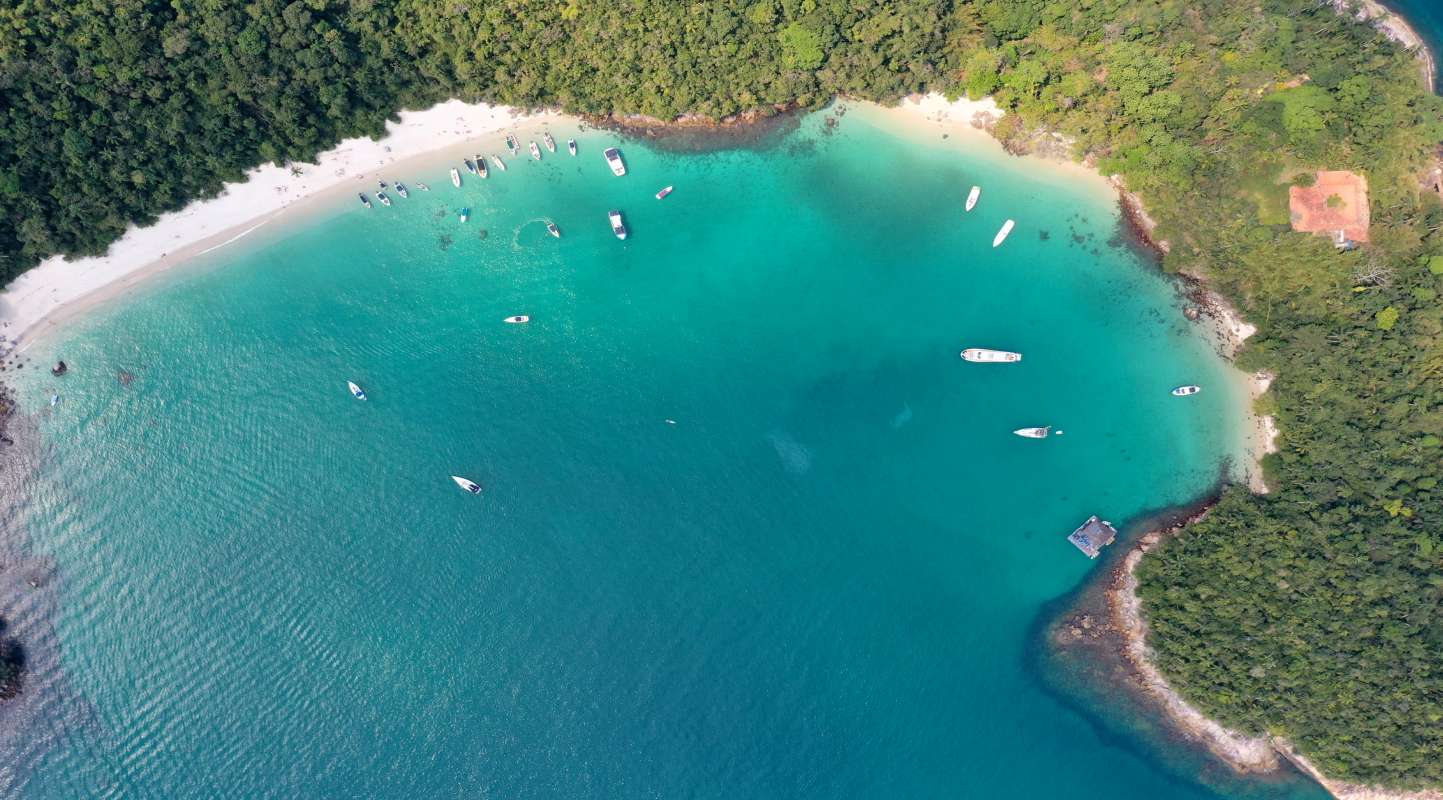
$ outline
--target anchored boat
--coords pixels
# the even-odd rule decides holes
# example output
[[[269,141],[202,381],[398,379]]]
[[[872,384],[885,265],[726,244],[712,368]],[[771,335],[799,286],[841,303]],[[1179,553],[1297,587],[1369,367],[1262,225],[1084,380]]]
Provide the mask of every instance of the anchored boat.
[[[672,192],[674,187],[668,186],[662,190],[656,195],[656,199],[660,200]]]
[[[609,148],[604,151],[604,155],[610,167],[615,175],[619,177],[624,176],[626,171],[618,150],[615,148]]]
[[[462,223],[466,222],[469,215],[469,208],[463,208],[460,213],[460,219]]]
[[[402,198],[408,198],[408,193],[404,185],[399,182],[398,181],[395,185],[396,190]]]
[[[365,207],[369,209],[371,208],[371,204],[369,200],[366,195],[360,194],[359,196],[361,201]]]
[[[1029,438],[1046,438],[1051,427],[1050,425],[1045,427],[1029,428],[1019,429],[1014,431],[1015,434],[1021,436]]]
[[[421,190],[425,191],[429,191],[429,188],[426,184],[422,183],[418,183],[417,185]]]
[[[1007,220],[998,233],[994,238],[993,247],[999,246],[1007,237],[1014,227],[1014,220]]]
[[[457,484],[467,491],[473,494],[481,494],[482,488],[477,484],[464,478],[456,476],[451,476]]]
[[[475,174],[478,172],[473,162],[468,159],[463,159],[463,163],[466,168],[470,173]]]
[[[1173,390],[1171,394],[1178,396],[1185,396],[1195,394],[1201,391],[1201,387],[1193,385],[1191,386],[1184,386]]]
[[[530,321],[530,317],[525,315],[520,315],[507,318],[503,321],[509,323],[525,323]]]
[[[512,155],[516,155],[519,150],[519,142],[513,134],[507,134],[506,139],[507,146]]]
[[[352,394],[358,399],[363,401],[367,399],[366,396],[360,387],[356,383],[348,381],[348,387]]]
[[[454,185],[459,188],[461,185],[461,178],[458,170],[453,167],[450,171],[451,178]]]
[[[483,157],[478,154],[475,158],[479,176],[484,179],[488,174],[486,164]]]
[[[980,196],[981,188],[975,185],[971,190],[967,199],[965,210],[970,212],[975,206]]]
[[[572,156],[576,156],[577,152],[577,146],[574,140],[568,140],[568,150]]]
[[[614,233],[618,239],[625,240],[627,237],[627,232],[622,220],[621,212],[618,210],[609,211],[609,219]]]
[[[979,363],[1010,363],[1022,360],[1022,354],[1013,352],[974,348],[962,351],[961,356],[964,360]]]
[[[384,192],[378,192],[377,197],[380,202],[387,206],[391,206],[391,202]]]
[[[493,154],[492,159],[493,162],[500,170],[504,171],[507,169],[501,159]]]
[[[528,142],[531,153],[536,160],[541,160],[541,154],[540,150],[534,141]]]
[[[555,153],[556,149],[555,143],[549,132],[544,132],[543,137],[545,144],[550,152]]]

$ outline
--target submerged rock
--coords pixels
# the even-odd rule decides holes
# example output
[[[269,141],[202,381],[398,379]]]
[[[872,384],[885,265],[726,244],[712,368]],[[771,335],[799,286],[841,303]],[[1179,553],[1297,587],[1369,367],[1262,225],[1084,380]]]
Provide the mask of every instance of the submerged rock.
[[[68,367],[63,360],[57,362],[51,371],[53,375],[58,376],[64,375],[68,371]]]

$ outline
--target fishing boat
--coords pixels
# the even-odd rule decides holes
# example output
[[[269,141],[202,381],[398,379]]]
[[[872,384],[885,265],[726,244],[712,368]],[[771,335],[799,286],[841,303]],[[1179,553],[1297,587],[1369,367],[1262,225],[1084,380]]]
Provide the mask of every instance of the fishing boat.
[[[555,153],[556,149],[554,140],[548,132],[544,132],[543,137],[545,144],[550,152]]]
[[[359,196],[361,201],[366,208],[371,208],[371,204],[369,200],[366,195],[360,194]]]
[[[547,222],[547,227],[549,232],[555,237],[560,238],[561,234],[557,226],[552,222]]]
[[[469,208],[463,208],[460,213],[460,219],[462,223],[466,222],[469,215]]]
[[[568,150],[572,156],[576,156],[577,152],[577,146],[574,140],[568,140]]]
[[[383,191],[377,193],[377,199],[386,206],[390,206],[391,202],[385,193]]]
[[[477,170],[473,162],[468,159],[463,159],[463,163],[469,173],[476,174]]]
[[[1178,396],[1185,396],[1195,394],[1201,391],[1201,387],[1193,385],[1191,386],[1184,386],[1173,390],[1171,394]]]
[[[456,476],[451,476],[457,484],[467,491],[473,494],[481,494],[482,488],[477,484],[464,478]]]
[[[454,185],[459,188],[461,185],[461,178],[458,170],[453,167],[450,171],[451,178]]]
[[[519,152],[519,142],[513,134],[508,134],[506,137],[507,146],[513,156]]]
[[[981,188],[977,186],[973,186],[970,192],[966,202],[965,210],[970,212],[975,206],[980,196]]]
[[[484,179],[488,177],[488,172],[486,164],[483,157],[477,154],[476,160],[479,176]]]
[[[506,169],[503,161],[497,156],[494,155],[491,157],[493,162],[500,170],[505,171]]]
[[[1005,240],[1014,227],[1015,221],[1008,219],[995,237],[992,246],[997,247]]]
[[[619,177],[625,175],[625,167],[620,156],[619,151],[615,148],[609,148],[604,151],[604,155],[610,167],[615,175]]]
[[[674,187],[672,186],[668,186],[656,194],[656,199],[660,200],[672,192]]]
[[[429,191],[429,188],[426,184],[422,183],[418,183],[417,185],[421,190],[425,191]]]
[[[627,236],[627,232],[622,220],[621,212],[618,210],[609,211],[609,219],[614,233],[618,239],[625,240]]]
[[[1026,428],[1016,430],[1013,432],[1017,435],[1029,438],[1047,438],[1051,426],[1046,427]]]
[[[360,387],[356,383],[347,381],[349,389],[355,398],[363,401],[367,399],[366,395]]]
[[[408,198],[408,193],[404,185],[399,182],[396,182],[395,186],[397,193],[403,198]]]
[[[541,160],[541,153],[539,148],[534,141],[528,142],[531,153],[536,160]]]
[[[509,323],[524,323],[529,322],[530,318],[531,317],[524,315],[510,317],[505,319],[504,322]]]
[[[1022,360],[1022,354],[1013,352],[974,348],[962,351],[961,356],[964,360],[979,363],[1010,363]]]

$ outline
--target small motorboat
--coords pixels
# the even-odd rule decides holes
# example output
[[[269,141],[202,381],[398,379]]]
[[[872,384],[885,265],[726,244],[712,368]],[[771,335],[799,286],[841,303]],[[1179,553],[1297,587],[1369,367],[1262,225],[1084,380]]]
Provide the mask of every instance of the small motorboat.
[[[493,162],[500,170],[505,171],[506,167],[500,158],[494,155],[491,157]]]
[[[577,155],[577,146],[575,140],[568,140],[568,148],[570,155],[575,156]]]
[[[367,398],[362,389],[356,383],[347,381],[349,389],[355,398],[359,400],[365,401]]]
[[[506,137],[507,146],[513,156],[519,152],[519,142],[513,134],[508,134]]]
[[[365,194],[359,194],[360,200],[366,208],[371,209],[371,204],[369,200]]]
[[[456,476],[451,476],[457,484],[467,491],[473,494],[481,494],[482,488],[477,484],[464,478]]]
[[[539,148],[534,141],[528,142],[531,153],[536,160],[541,160],[541,153]]]
[[[548,132],[544,132],[543,137],[545,144],[550,152],[555,153],[556,149],[554,140]]]
[[[1015,221],[1008,219],[995,237],[992,246],[997,247],[1005,240],[1014,227]]]
[[[560,232],[557,226],[552,222],[547,222],[547,228],[550,233],[557,238],[560,238],[561,236]]]
[[[58,402],[58,398],[59,400],[58,394],[52,394],[50,401],[50,406],[55,406]]]
[[[1051,426],[1046,427],[1026,428],[1016,430],[1013,432],[1017,435],[1029,438],[1037,438],[1039,439],[1047,437]]]
[[[505,319],[504,322],[509,323],[524,323],[529,322],[530,318],[531,317],[524,315],[510,317]]]
[[[974,348],[962,351],[961,356],[964,360],[979,363],[1008,363],[1021,361],[1023,355],[1013,352]]]
[[[488,174],[486,163],[483,157],[477,154],[475,162],[477,166],[479,175],[482,179],[487,178]]]
[[[408,198],[408,194],[406,189],[402,183],[399,182],[395,183],[395,188],[398,194],[403,198]]]
[[[1193,385],[1188,386],[1183,386],[1173,390],[1171,394],[1178,396],[1186,396],[1195,394],[1201,391],[1201,387]]]
[[[604,155],[610,167],[615,175],[619,177],[625,175],[625,167],[618,150],[615,148],[609,148],[604,151]]]
[[[975,206],[980,196],[981,188],[975,185],[971,190],[967,199],[965,209],[967,211],[971,211]]]
[[[467,221],[469,214],[469,208],[463,208],[460,213],[460,219],[463,224]]]
[[[674,187],[672,186],[668,186],[655,195],[657,200],[662,199],[672,192]]]
[[[377,199],[386,206],[390,206],[391,202],[384,192],[377,192]]]
[[[423,183],[417,183],[417,187],[424,191],[429,191],[429,187]]]
[[[455,187],[461,187],[461,178],[458,170],[453,167],[450,171],[451,178]]]
[[[378,180],[379,188],[382,190],[384,190],[391,187],[383,180]]]
[[[621,212],[618,210],[609,211],[609,220],[614,233],[618,239],[625,240],[627,237],[627,232],[622,219]]]
[[[463,163],[466,168],[470,173],[474,174],[478,173],[475,164],[471,160],[463,158]]]

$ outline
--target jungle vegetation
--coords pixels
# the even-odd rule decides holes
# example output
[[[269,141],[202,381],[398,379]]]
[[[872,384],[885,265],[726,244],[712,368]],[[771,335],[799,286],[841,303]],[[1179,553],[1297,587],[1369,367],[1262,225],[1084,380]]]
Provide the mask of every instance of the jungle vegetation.
[[[47,256],[100,254],[127,226],[215,193],[255,164],[307,162],[343,137],[380,134],[395,111],[454,97],[523,106],[558,105],[568,112],[720,117],[792,103],[819,109],[839,94],[891,103],[911,91],[994,97],[1008,112],[994,132],[1023,149],[1040,132],[1064,133],[1083,155],[1142,194],[1170,249],[1164,269],[1195,275],[1233,300],[1259,328],[1240,365],[1278,375],[1263,409],[1279,415],[1281,452],[1266,459],[1269,495],[1230,490],[1214,512],[1145,559],[1139,575],[1161,669],[1190,700],[1228,726],[1285,735],[1332,777],[1394,786],[1443,785],[1443,349],[1443,203],[1423,186],[1443,137],[1443,100],[1426,92],[1412,55],[1319,0],[698,0],[0,0],[0,279],[7,281]],[[1373,242],[1349,253],[1287,227],[1287,189],[1320,168],[1360,170],[1372,185]]]

